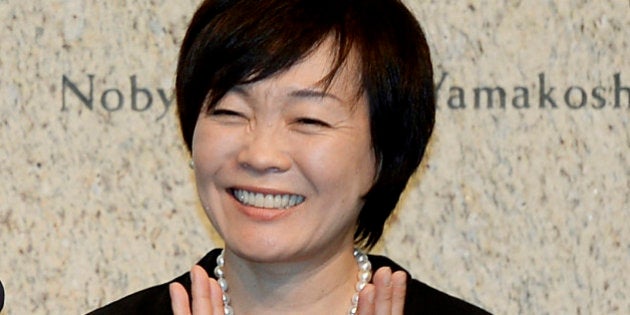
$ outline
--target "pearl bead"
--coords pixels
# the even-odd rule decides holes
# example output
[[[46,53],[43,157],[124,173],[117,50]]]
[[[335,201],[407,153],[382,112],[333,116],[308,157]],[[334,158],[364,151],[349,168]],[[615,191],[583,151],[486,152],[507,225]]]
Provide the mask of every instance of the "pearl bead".
[[[224,273],[222,268],[220,267],[222,266],[217,266],[216,268],[215,266],[214,273],[217,278],[222,278],[224,277]]]
[[[359,272],[358,279],[359,281],[366,282],[370,280],[371,276],[371,272],[370,271],[366,271],[362,270]]]
[[[371,271],[371,265],[369,261],[364,262],[359,264],[359,269],[362,271]]]
[[[363,290],[367,284],[368,283],[364,282],[361,281],[357,283],[355,289],[359,292]]]
[[[368,259],[366,255],[361,253],[362,254],[360,254],[356,256],[354,257],[356,257],[356,261],[360,264],[361,264],[365,262],[369,260]]]
[[[224,278],[219,278],[217,281],[223,292],[227,292],[229,288],[228,285],[227,280]]]

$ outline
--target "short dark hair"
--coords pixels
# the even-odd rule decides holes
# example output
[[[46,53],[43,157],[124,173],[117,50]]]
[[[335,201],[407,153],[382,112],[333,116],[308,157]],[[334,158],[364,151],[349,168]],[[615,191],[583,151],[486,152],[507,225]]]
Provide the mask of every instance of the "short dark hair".
[[[176,91],[178,111],[183,137],[187,146],[191,151],[193,134],[198,115],[206,103],[209,110],[235,85],[259,81],[287,69],[305,57],[327,38],[334,37],[337,50],[332,70],[326,78],[329,83],[352,51],[357,53],[360,72],[360,89],[367,95],[370,111],[371,137],[380,171],[374,185],[364,197],[365,203],[359,215],[354,238],[357,245],[367,248],[373,247],[382,235],[385,222],[394,209],[406,184],[419,165],[433,129],[435,114],[433,72],[429,49],[423,31],[414,16],[399,0],[270,0],[262,1],[240,0],[206,0],[200,6],[193,17],[181,46],[176,77]]]

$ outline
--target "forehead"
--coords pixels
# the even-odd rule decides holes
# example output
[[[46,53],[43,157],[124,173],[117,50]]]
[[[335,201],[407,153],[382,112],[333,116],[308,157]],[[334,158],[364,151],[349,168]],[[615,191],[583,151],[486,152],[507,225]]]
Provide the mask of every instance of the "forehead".
[[[353,96],[359,96],[359,89],[361,85],[361,77],[358,64],[357,52],[350,50],[346,55],[340,50],[338,44],[329,36],[296,63],[290,67],[269,78],[278,83],[284,83],[296,87],[317,89],[332,93],[344,99]]]

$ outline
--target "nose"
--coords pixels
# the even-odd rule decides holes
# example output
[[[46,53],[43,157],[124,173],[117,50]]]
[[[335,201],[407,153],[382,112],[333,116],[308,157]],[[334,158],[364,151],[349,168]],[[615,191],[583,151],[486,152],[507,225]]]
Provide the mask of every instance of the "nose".
[[[249,130],[245,137],[241,150],[238,152],[237,159],[240,166],[256,173],[279,173],[287,171],[291,166],[291,159],[288,150],[287,142],[281,131],[269,125],[264,126],[258,126]]]

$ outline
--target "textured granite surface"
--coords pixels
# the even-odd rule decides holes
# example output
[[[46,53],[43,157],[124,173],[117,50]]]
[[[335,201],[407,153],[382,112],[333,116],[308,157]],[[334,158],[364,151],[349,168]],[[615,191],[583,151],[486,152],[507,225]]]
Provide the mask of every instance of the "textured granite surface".
[[[434,54],[439,97],[436,133],[420,172],[412,180],[377,252],[388,254],[423,281],[500,314],[630,314],[630,157],[630,1],[408,1],[424,26]],[[172,90],[177,48],[197,0],[118,1],[34,1],[0,0],[0,218],[0,276],[8,296],[3,314],[80,314],[134,291],[171,279],[183,272],[203,254],[220,243],[198,205],[185,150],[181,142],[173,109]],[[488,89],[502,88],[505,99],[497,89],[489,103]]]

